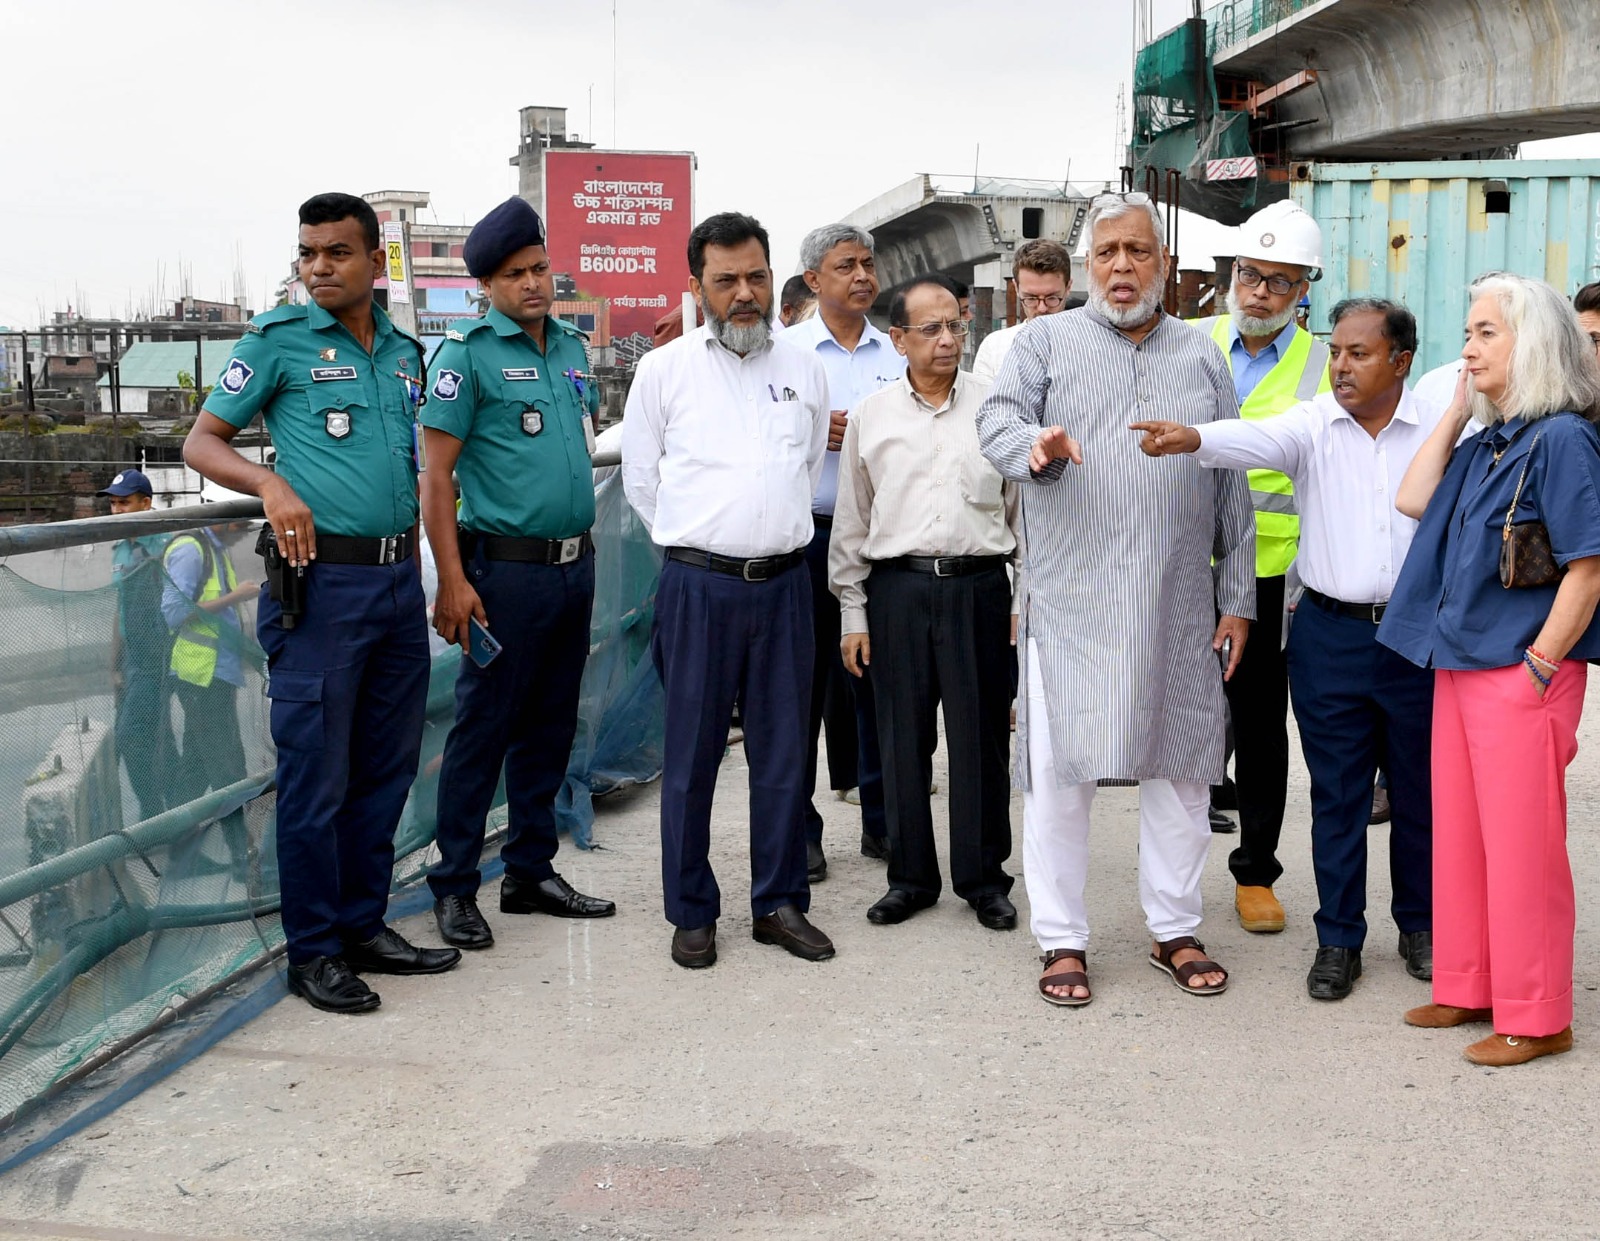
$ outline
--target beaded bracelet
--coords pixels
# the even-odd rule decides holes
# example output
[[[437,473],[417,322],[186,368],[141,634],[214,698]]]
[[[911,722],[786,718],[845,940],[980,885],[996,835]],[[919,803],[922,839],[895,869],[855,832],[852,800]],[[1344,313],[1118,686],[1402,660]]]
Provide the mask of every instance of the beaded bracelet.
[[[1525,651],[1523,662],[1535,678],[1544,688],[1548,689],[1552,681],[1552,677],[1541,672],[1531,652]]]
[[[1532,655],[1534,659],[1544,666],[1554,671],[1559,668],[1559,663],[1550,659],[1546,656],[1537,648],[1530,644],[1526,649],[1528,654]]]

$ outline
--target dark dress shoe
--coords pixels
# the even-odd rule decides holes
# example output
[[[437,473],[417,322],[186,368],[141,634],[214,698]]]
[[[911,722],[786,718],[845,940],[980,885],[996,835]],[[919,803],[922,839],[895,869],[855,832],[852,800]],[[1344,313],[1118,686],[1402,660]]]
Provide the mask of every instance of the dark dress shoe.
[[[1329,946],[1320,946],[1307,977],[1307,989],[1311,998],[1322,1000],[1340,1000],[1350,995],[1354,982],[1362,973],[1360,950]]]
[[[315,1008],[329,1012],[351,1014],[372,1011],[380,1006],[380,997],[352,972],[348,964],[340,956],[320,956],[301,966],[290,965],[286,974],[289,993],[302,997]]]
[[[1014,905],[1004,893],[988,893],[976,897],[971,903],[981,924],[989,929],[998,930],[1013,930],[1017,924],[1017,912]]]
[[[578,892],[558,874],[538,883],[520,880],[507,871],[503,878],[500,894],[500,911],[511,914],[543,913],[559,917],[592,918],[612,916],[616,910],[614,902],[584,895]]]
[[[676,928],[672,939],[671,955],[674,962],[685,969],[701,969],[713,965],[717,958],[715,939],[717,923],[713,922],[704,927],[696,928]]]
[[[1407,973],[1414,978],[1429,982],[1433,976],[1433,949],[1432,934],[1431,930],[1408,933],[1400,933],[1399,938],[1399,955],[1405,960]]]
[[[792,904],[786,904],[777,910],[754,921],[751,936],[759,943],[778,945],[794,955],[810,961],[822,961],[835,956],[835,950],[832,941],[808,921],[805,915]]]
[[[493,932],[483,917],[474,897],[450,895],[435,902],[434,913],[441,937],[445,943],[460,948],[472,950],[490,948],[494,943]]]
[[[1212,832],[1216,834],[1230,834],[1237,831],[1237,824],[1213,804],[1208,811],[1209,826]]]
[[[863,856],[877,860],[887,861],[890,853],[890,847],[887,837],[875,836],[864,831],[861,836],[860,851]]]
[[[820,843],[813,842],[808,840],[806,846],[807,868],[807,875],[808,883],[818,883],[826,878],[827,870],[827,862]]]
[[[1392,815],[1392,810],[1390,796],[1388,789],[1382,785],[1375,786],[1369,821],[1369,825],[1377,825],[1390,822]]]
[[[360,973],[375,973],[401,975],[417,975],[441,973],[454,967],[461,959],[461,952],[454,948],[424,948],[413,945],[392,928],[386,927],[376,937],[364,943],[346,945],[343,955],[350,969]]]
[[[919,911],[930,908],[937,900],[927,894],[892,888],[866,912],[868,920],[878,925],[891,925],[903,922]]]

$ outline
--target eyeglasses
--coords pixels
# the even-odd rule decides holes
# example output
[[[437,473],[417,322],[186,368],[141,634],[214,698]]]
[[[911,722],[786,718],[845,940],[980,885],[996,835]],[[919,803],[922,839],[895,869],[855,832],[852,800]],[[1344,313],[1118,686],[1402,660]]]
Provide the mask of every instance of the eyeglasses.
[[[1122,192],[1114,192],[1106,191],[1095,196],[1090,205],[1107,200],[1112,200],[1137,205],[1149,204],[1153,201],[1148,194],[1140,191]]]
[[[1253,268],[1241,265],[1235,265],[1235,277],[1238,283],[1247,288],[1255,288],[1264,282],[1271,293],[1279,296],[1287,294],[1299,283],[1277,274],[1267,276]]]
[[[1019,299],[1020,303],[1027,309],[1033,309],[1042,308],[1048,310],[1055,310],[1062,306],[1066,300],[1064,295],[1053,294],[1049,295],[1022,295]]]
[[[945,322],[938,322],[910,325],[901,330],[918,333],[928,340],[935,340],[947,329],[953,337],[958,340],[964,337],[967,333],[967,325],[959,319]]]

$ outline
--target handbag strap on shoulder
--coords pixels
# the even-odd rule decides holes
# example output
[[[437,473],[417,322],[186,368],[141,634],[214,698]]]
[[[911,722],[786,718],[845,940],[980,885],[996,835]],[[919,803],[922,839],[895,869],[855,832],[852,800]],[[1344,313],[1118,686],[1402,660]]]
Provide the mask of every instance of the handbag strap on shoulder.
[[[1512,500],[1506,514],[1502,535],[1502,542],[1509,541],[1515,512],[1517,508],[1534,451],[1544,428],[1540,427],[1531,443],[1520,474]]]

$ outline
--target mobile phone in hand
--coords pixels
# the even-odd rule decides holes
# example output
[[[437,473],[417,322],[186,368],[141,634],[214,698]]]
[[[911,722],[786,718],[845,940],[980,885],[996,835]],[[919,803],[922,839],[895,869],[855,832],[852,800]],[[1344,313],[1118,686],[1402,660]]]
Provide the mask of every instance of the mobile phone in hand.
[[[466,653],[469,658],[480,667],[485,667],[501,653],[502,646],[474,616],[469,618],[469,645]]]

